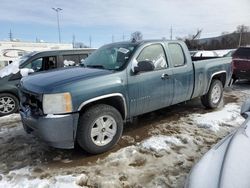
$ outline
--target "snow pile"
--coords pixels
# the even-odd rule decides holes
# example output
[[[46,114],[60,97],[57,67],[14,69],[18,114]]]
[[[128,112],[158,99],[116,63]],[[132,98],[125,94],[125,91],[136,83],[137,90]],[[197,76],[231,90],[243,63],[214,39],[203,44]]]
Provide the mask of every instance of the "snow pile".
[[[229,126],[233,126],[233,127],[240,124],[244,122],[244,120],[240,115],[240,108],[237,104],[232,103],[225,105],[226,106],[222,109],[218,111],[217,111],[204,114],[193,114],[188,117],[193,120],[195,124],[197,124],[198,127],[209,129],[212,131],[216,132],[219,131],[220,127],[221,126],[225,125]]]
[[[11,74],[15,74],[19,72],[20,68],[19,70],[19,60],[17,60],[7,66],[0,70],[0,77],[2,78]]]
[[[31,73],[35,72],[34,71],[33,69],[25,68],[21,69],[20,68],[20,73],[22,76],[23,77],[28,76],[30,72]]]
[[[10,122],[10,123],[14,121],[21,120],[20,114],[12,114],[10,115],[5,116],[1,117],[0,118],[0,122],[6,122],[6,123]]]
[[[10,171],[7,176],[1,175],[2,179],[0,182],[0,187],[11,188],[33,188],[37,187],[42,188],[66,188],[70,187],[74,188],[78,188],[81,186],[76,185],[76,182],[77,178],[71,175],[62,175],[49,178],[46,179],[34,178],[31,176],[31,172],[29,167],[25,167],[27,168],[18,169],[20,170]]]
[[[141,143],[142,148],[152,151],[157,152],[157,153],[161,151],[169,151],[171,145],[180,146],[182,145],[182,142],[177,138],[172,136],[168,136],[160,135],[161,136],[156,136],[150,137],[150,138],[146,140]]]

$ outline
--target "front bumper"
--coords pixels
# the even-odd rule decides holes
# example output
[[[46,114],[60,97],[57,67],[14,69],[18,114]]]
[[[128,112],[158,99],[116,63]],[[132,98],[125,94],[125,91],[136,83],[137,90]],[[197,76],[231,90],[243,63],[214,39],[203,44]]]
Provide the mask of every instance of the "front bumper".
[[[30,110],[27,108],[25,109],[21,108],[20,113],[23,125],[24,128],[27,133],[31,133],[35,135],[45,142],[49,145],[56,148],[69,149],[74,148],[74,144],[76,135],[76,131],[78,122],[79,115],[78,113],[63,115],[56,115],[38,116],[32,115]]]

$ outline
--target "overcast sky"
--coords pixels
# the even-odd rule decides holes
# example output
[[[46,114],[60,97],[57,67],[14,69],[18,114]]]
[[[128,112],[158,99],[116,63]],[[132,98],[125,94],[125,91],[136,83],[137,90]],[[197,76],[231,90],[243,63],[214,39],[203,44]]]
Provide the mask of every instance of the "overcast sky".
[[[101,45],[112,41],[112,34],[115,41],[121,41],[124,33],[126,39],[128,40],[131,33],[135,31],[141,31],[145,39],[154,38],[169,38],[171,25],[173,28],[173,37],[182,37],[196,32],[197,28],[203,29],[201,38],[217,36],[226,31],[230,32],[234,31],[237,25],[244,24],[250,26],[250,0],[121,0],[46,0],[37,1],[33,0],[0,0],[0,40],[7,40],[10,29],[12,30],[13,37],[21,40],[30,41],[35,41],[36,38],[49,42],[58,42],[58,37],[56,17],[56,12],[52,10],[52,7],[59,7],[63,9],[60,13],[61,33],[63,42],[71,43],[73,34],[77,41],[81,41],[89,45],[89,35],[92,39],[92,46],[97,47]]]

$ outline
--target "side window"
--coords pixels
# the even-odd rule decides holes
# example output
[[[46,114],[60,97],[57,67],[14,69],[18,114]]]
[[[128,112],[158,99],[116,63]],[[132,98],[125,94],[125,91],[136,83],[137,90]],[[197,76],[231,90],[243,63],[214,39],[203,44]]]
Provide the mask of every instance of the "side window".
[[[51,56],[49,57],[44,57],[43,59],[44,69],[42,70],[48,70],[53,69],[57,67],[57,63],[56,58],[55,56]]]
[[[79,55],[77,54],[74,54],[70,55],[63,55],[63,60],[64,66],[70,66],[79,65]]]
[[[143,49],[140,54],[137,58],[137,59],[138,62],[143,61],[151,61],[154,66],[154,70],[166,69],[167,65],[166,59],[163,47],[159,44],[154,44],[149,46],[148,46]]]
[[[168,45],[169,49],[169,51],[174,67],[177,67],[185,65],[185,58],[182,48],[179,44],[175,43],[170,44]]]
[[[80,63],[85,60],[88,56],[88,54],[81,54],[79,55],[80,61]]]
[[[43,59],[41,58],[37,59],[36,59],[31,62],[32,63],[27,64],[24,68],[27,68],[32,69],[36,72],[43,70],[42,69]]]

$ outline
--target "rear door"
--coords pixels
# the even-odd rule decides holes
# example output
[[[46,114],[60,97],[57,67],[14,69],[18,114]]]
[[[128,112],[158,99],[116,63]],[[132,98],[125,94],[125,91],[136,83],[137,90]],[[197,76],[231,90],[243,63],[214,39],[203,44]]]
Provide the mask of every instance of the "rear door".
[[[139,52],[139,53],[135,59],[137,62],[144,61],[152,61],[155,67],[153,71],[144,72],[140,72],[136,74],[130,72],[128,79],[128,93],[130,101],[129,100],[130,106],[130,115],[134,116],[152,111],[167,106],[172,103],[173,93],[173,81],[171,77],[172,76],[172,72],[169,68],[166,58],[166,56],[163,45],[159,43],[155,44],[151,44],[143,47]]]
[[[193,88],[194,78],[193,71],[193,67],[192,63],[190,59],[188,60],[186,57],[187,54],[184,53],[184,49],[182,45],[180,43],[176,42],[170,42],[172,43],[168,43],[168,50],[172,65],[173,74],[174,90],[174,96],[172,104],[176,104],[190,99],[192,94]]]

